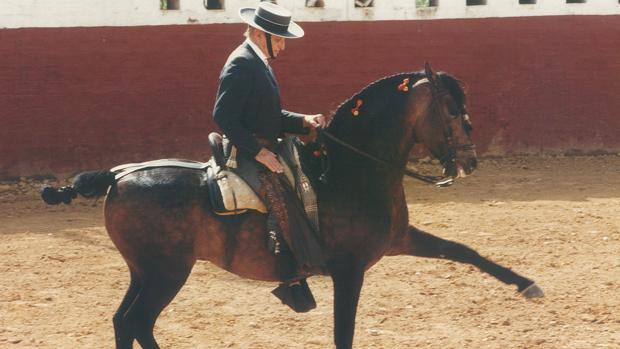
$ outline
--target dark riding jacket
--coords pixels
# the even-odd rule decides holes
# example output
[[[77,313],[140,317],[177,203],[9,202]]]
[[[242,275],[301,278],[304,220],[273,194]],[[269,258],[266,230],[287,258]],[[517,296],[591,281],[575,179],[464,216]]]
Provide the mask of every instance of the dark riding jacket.
[[[240,154],[253,159],[261,149],[258,139],[266,140],[275,144],[278,137],[285,132],[302,134],[307,132],[303,125],[303,115],[283,110],[282,111],[278,86],[273,74],[248,43],[245,42],[231,53],[221,72],[216,101],[213,112],[213,118],[217,124],[238,149]]]

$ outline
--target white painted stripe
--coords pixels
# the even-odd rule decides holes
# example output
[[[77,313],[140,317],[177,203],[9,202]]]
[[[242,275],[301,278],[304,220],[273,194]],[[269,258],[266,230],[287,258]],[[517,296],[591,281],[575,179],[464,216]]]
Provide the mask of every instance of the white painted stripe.
[[[160,11],[160,0],[1,0],[0,11],[0,28],[41,27],[121,26],[228,23],[242,22],[237,14],[238,8],[256,6],[258,0],[224,0],[226,10],[206,10],[203,0],[180,0],[180,10]],[[416,9],[415,0],[376,0],[373,8],[354,8],[354,0],[325,0],[325,8],[305,8],[305,0],[279,0],[279,3],[293,12],[293,20],[302,22],[329,21],[402,20],[421,20],[455,18],[518,17],[525,16],[580,15],[620,15],[620,4],[618,0],[588,0],[584,3],[574,4],[566,4],[566,0],[539,0],[533,5],[520,5],[517,0],[489,0],[487,5],[466,6],[466,0],[439,0],[439,7]]]

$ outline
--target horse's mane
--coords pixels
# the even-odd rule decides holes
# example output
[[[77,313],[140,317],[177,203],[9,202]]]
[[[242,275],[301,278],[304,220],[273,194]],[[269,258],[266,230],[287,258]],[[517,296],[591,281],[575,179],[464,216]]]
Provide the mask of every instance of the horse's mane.
[[[414,83],[421,79],[425,76],[423,72],[414,72],[410,73],[399,73],[381,78],[371,83],[342,103],[337,107],[335,112],[332,114],[334,119],[343,114],[350,114],[351,107],[355,106],[355,102],[359,99],[361,99],[367,95],[368,91],[382,89],[389,85],[394,86],[395,81],[402,81],[404,78],[409,77],[411,83]]]
[[[355,107],[357,99],[363,99],[373,92],[380,91],[397,91],[396,87],[407,77],[411,86],[425,77],[424,71],[416,71],[418,72],[399,73],[381,78],[371,83],[348,99],[341,103],[332,114],[333,120],[346,114],[351,115],[351,108]],[[444,72],[438,72],[438,77],[444,86],[452,96],[457,104],[461,106],[465,104],[466,99],[465,95],[463,82]],[[387,93],[385,97],[396,96],[399,94],[394,92],[392,93]]]

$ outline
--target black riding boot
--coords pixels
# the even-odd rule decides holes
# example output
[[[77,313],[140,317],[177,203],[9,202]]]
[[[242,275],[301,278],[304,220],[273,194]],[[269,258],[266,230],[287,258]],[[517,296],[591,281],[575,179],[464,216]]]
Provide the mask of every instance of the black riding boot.
[[[271,292],[283,303],[287,305],[296,312],[301,313],[308,312],[316,307],[316,302],[309,288],[305,278],[298,277],[297,272],[297,264],[295,259],[291,252],[287,247],[285,242],[280,243],[281,237],[274,231],[270,231],[268,237],[267,246],[271,253],[276,254],[276,271],[280,279],[285,281]]]
[[[267,226],[268,230],[267,243],[269,250],[277,256],[277,272],[280,279],[285,281],[271,292],[296,312],[307,312],[316,307],[316,303],[304,278],[300,278],[297,273],[298,265],[307,270],[308,267],[323,268],[325,263],[320,246],[307,220],[297,197],[282,174],[273,173],[265,169],[258,172],[258,181],[260,185],[259,195],[268,208]]]
[[[296,312],[301,313],[308,312],[316,307],[316,302],[309,288],[305,278],[298,277],[296,271],[296,265],[293,255],[288,251],[280,253],[277,257],[277,271],[280,276],[280,279],[285,281],[279,284],[272,292],[282,303],[287,305]]]
[[[289,284],[283,282],[271,292],[282,301],[282,303],[287,305],[296,312],[300,313],[304,313],[316,308],[316,303],[307,283],[305,278]]]

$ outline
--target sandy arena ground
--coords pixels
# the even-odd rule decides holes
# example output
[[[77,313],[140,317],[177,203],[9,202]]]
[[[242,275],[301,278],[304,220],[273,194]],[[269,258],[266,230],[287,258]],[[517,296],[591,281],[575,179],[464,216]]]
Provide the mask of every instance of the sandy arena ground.
[[[482,254],[533,279],[546,291],[546,298],[530,301],[521,298],[513,289],[469,266],[445,261],[406,257],[387,257],[368,272],[359,307],[355,348],[470,348],[577,349],[620,348],[620,156],[485,159],[476,173],[450,188],[439,190],[411,180],[406,181],[411,222],[434,234],[470,245]],[[102,203],[79,199],[70,206],[47,207],[38,199],[39,182],[0,183],[0,348],[112,348],[114,342],[111,318],[129,283],[125,264],[108,239],[102,223]],[[173,303],[165,309],[156,326],[156,336],[163,348],[332,348],[332,288],[330,278],[317,277],[309,280],[319,307],[308,314],[295,314],[270,295],[273,284],[244,280],[201,261]]]

